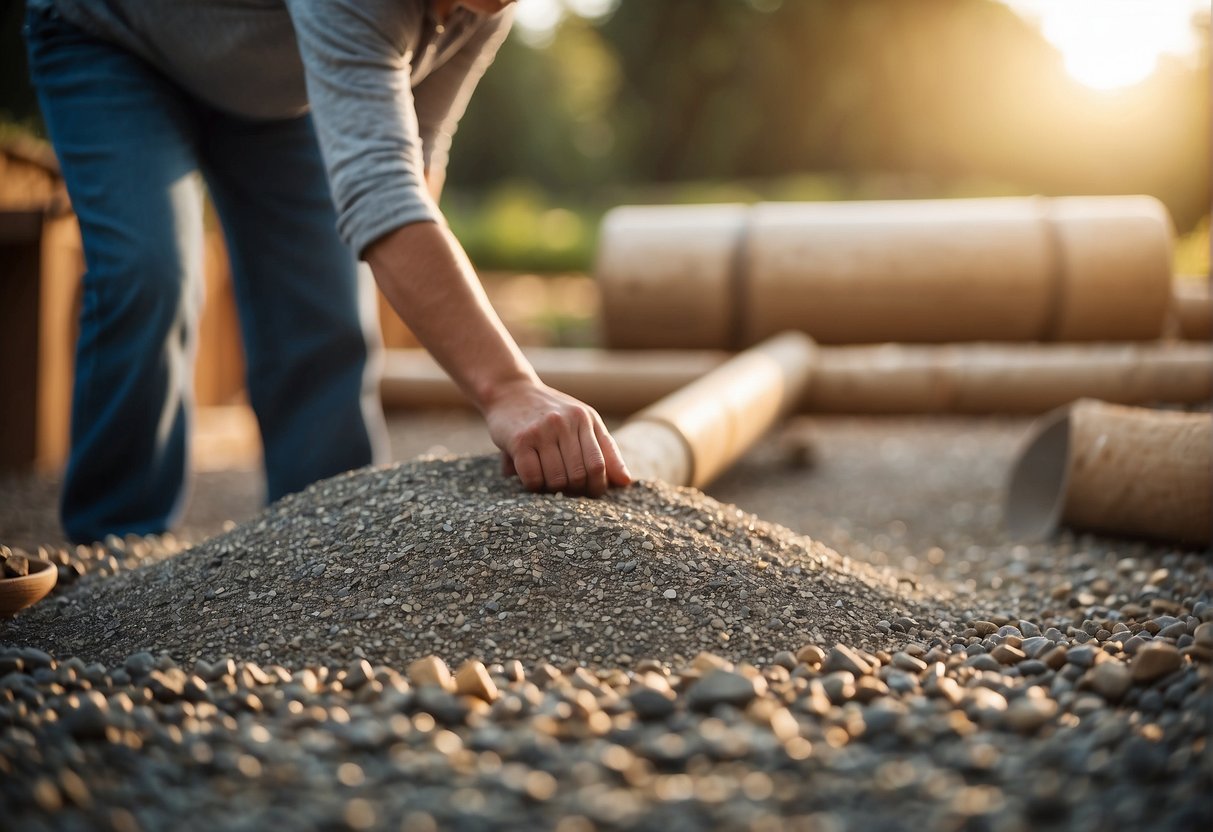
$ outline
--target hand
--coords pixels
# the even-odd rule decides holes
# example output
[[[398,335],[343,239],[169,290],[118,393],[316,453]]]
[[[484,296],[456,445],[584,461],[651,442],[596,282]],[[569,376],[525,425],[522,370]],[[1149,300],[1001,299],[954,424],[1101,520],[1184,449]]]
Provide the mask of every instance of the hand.
[[[585,404],[537,381],[525,380],[512,383],[492,397],[483,409],[493,442],[502,450],[504,476],[517,476],[529,491],[549,491],[596,497],[605,493],[608,487],[628,485],[632,480],[617,446],[597,413]]]

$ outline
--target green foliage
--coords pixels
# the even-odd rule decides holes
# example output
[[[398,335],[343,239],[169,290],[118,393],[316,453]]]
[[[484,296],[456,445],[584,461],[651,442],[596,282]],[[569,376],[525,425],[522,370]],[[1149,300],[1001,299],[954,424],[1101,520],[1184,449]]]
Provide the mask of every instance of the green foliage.
[[[591,262],[600,211],[589,207],[572,208],[555,204],[548,195],[531,184],[508,182],[486,193],[472,194],[449,193],[444,200],[443,209],[453,231],[463,244],[471,259],[482,269],[553,272],[585,270]]]
[[[21,35],[21,29],[24,20],[25,4],[17,0],[5,0],[0,5],[0,123],[6,122],[17,125],[23,130],[38,135],[42,135],[42,127],[33,90],[30,84],[25,45]]]
[[[570,16],[548,45],[535,48],[511,37],[474,99],[455,147],[451,183],[469,189],[490,187],[505,174],[537,183],[563,201],[579,203],[592,193],[613,193],[637,183],[722,182],[795,176],[821,171],[870,183],[886,176],[917,191],[954,191],[952,183],[995,182],[993,193],[1150,193],[1164,200],[1182,231],[1208,213],[1210,201],[1209,41],[1194,61],[1167,60],[1150,81],[1115,93],[1095,93],[1069,78],[1059,55],[1030,24],[996,0],[627,0],[597,25]]]

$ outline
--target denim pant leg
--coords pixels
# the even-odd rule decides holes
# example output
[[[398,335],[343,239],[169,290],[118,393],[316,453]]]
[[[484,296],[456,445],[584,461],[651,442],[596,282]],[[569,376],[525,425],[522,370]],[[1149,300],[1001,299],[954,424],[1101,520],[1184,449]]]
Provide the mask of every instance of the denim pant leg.
[[[93,38],[62,20],[53,10],[31,10],[27,33],[31,70],[43,112],[81,228],[86,264],[71,416],[71,451],[61,499],[61,520],[70,538],[83,543],[114,533],[160,533],[171,526],[182,502],[186,472],[186,417],[191,381],[191,350],[201,286],[201,192],[193,154],[192,115],[176,90],[143,62],[116,47]]]
[[[272,501],[320,479],[385,458],[386,436],[378,390],[380,337],[376,318],[360,305],[357,259],[337,235],[335,211],[310,116],[266,123],[215,113],[208,116],[200,162],[227,237],[247,362],[250,399],[259,421],[264,444],[268,497]]]

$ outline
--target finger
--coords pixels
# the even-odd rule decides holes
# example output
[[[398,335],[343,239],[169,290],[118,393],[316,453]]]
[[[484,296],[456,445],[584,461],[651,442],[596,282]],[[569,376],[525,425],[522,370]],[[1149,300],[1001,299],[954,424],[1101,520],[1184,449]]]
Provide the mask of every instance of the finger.
[[[539,456],[533,448],[525,447],[512,454],[512,463],[520,480],[525,488],[530,491],[539,491],[544,487],[545,478]]]
[[[581,418],[573,423],[566,422],[560,431],[559,440],[559,448],[568,480],[567,493],[580,495],[586,493],[587,483],[587,468],[584,458],[584,452],[580,435],[580,425],[588,425],[589,419],[581,413]]]
[[[509,478],[517,475],[513,460],[507,452],[501,451],[501,471],[504,478]]]
[[[537,450],[546,489],[553,492],[562,491],[567,488],[569,483],[563,459],[558,443],[553,436],[545,439]]]
[[[617,486],[626,486],[632,482],[633,478],[614,439],[607,430],[600,417],[595,412],[593,421],[595,433],[604,458],[606,473],[609,484]]]
[[[593,426],[592,420],[588,420],[582,427],[579,433],[579,442],[586,471],[586,493],[592,497],[598,497],[604,494],[608,488],[605,459]]]

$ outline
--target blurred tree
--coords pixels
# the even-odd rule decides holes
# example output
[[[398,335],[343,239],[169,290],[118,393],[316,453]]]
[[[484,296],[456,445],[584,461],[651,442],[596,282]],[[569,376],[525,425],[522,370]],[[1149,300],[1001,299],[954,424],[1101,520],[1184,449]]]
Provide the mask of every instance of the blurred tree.
[[[452,165],[452,184],[483,185],[505,178],[525,178],[555,192],[569,193],[616,179],[624,174],[616,167],[621,160],[615,149],[618,122],[613,113],[621,71],[615,52],[592,25],[580,17],[569,17],[560,28],[559,35],[545,46],[526,47],[517,36],[508,39],[491,70],[486,74],[461,125]]]
[[[1096,92],[1069,78],[1060,56],[1032,25],[998,0],[622,0],[604,16],[591,19],[567,13],[551,38],[533,43],[511,36],[484,80],[459,131],[449,181],[452,191],[478,192],[512,179],[528,182],[567,202],[610,200],[619,185],[697,181],[736,183],[753,178],[803,183],[799,175],[816,172],[856,184],[820,196],[932,196],[963,190],[1068,193],[1145,192],[1164,199],[1181,230],[1193,227],[1210,209],[1209,18],[1205,17],[1200,53],[1189,60],[1167,59],[1150,79],[1119,91]],[[25,120],[35,111],[19,35],[23,0],[0,0],[0,116]],[[610,4],[561,2],[568,8],[610,8]]]
[[[20,123],[36,133],[42,130],[35,96],[30,84],[26,58],[26,51],[21,31],[23,25],[25,4],[24,0],[0,0],[0,122],[5,121]]]
[[[549,44],[533,49],[512,37],[473,103],[457,145],[452,185],[483,187],[506,172],[573,194],[614,181],[647,182],[781,176],[808,171],[832,171],[854,176],[891,173],[913,183],[906,196],[947,191],[947,183],[969,178],[1003,182],[1024,193],[1152,192],[1167,203],[1182,230],[1208,213],[1210,203],[1208,36],[1196,61],[1165,63],[1149,81],[1116,93],[1097,93],[1069,79],[1059,55],[1032,25],[1003,4],[990,0],[625,0],[595,28],[575,16],[566,17]]]

